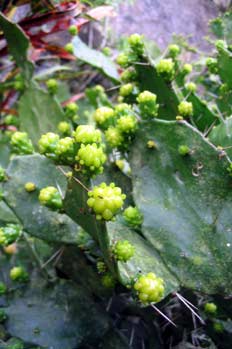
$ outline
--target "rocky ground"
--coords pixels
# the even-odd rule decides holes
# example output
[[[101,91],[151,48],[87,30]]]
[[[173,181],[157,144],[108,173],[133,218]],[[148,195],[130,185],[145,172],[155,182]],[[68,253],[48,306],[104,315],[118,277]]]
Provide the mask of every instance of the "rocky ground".
[[[207,49],[208,45],[204,38],[205,36],[209,34],[208,25],[209,20],[216,17],[219,13],[219,8],[223,9],[222,5],[225,5],[226,0],[141,0],[133,0],[129,6],[128,0],[121,4],[118,11],[119,15],[112,22],[112,28],[116,36],[127,35],[135,32],[146,35],[149,38],[155,40],[158,45],[163,49],[171,40],[173,33],[186,35],[190,35],[190,43],[195,44],[203,49]]]

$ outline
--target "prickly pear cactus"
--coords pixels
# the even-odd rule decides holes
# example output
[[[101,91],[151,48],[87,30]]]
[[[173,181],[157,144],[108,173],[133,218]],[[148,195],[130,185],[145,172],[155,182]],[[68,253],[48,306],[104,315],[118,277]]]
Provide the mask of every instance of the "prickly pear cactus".
[[[99,333],[104,335],[111,326],[109,314],[94,302],[95,296],[104,301],[119,288],[127,293],[130,305],[139,312],[150,306],[157,310],[155,304],[165,300],[171,295],[182,298],[178,292],[183,287],[189,291],[210,295],[230,296],[232,291],[231,254],[232,243],[231,192],[232,178],[231,147],[231,76],[227,73],[231,67],[231,50],[222,39],[216,43],[216,56],[207,58],[204,68],[205,76],[201,77],[202,85],[211,82],[211,90],[205,92],[205,101],[198,85],[201,72],[191,75],[195,67],[181,59],[181,47],[175,44],[169,46],[162,57],[152,60],[146,50],[142,36],[135,34],[128,39],[127,50],[118,56],[117,62],[121,67],[121,85],[116,99],[108,97],[103,87],[98,86],[87,89],[83,101],[78,103],[72,101],[61,105],[57,96],[59,81],[50,77],[41,87],[34,79],[25,82],[25,88],[20,96],[18,107],[20,126],[8,127],[14,118],[6,118],[5,131],[0,134],[0,145],[3,151],[0,157],[0,259],[5,268],[0,274],[0,290],[7,301],[4,306],[7,318],[6,325],[11,336],[17,336],[26,342],[49,348],[77,348],[99,342]],[[75,26],[68,33],[75,37],[65,47],[66,52],[96,67],[117,83],[119,78],[115,65],[105,56],[101,63],[93,61],[93,51],[85,46],[76,36],[78,32]],[[31,63],[24,64],[15,56],[15,61],[24,72],[24,76],[28,76]],[[18,28],[1,16],[0,23],[5,32],[13,26],[17,33]],[[44,318],[52,306],[55,310],[54,317],[50,312],[47,321],[53,323],[47,333]],[[213,100],[211,91],[221,91],[218,100]],[[206,306],[205,313],[216,313],[217,308]],[[19,35],[27,51],[27,37]],[[22,286],[17,296],[14,287],[18,284]],[[26,311],[25,299],[33,305]],[[28,312],[24,325],[19,321]],[[7,265],[8,256],[15,255]],[[81,109],[88,104],[88,110]],[[24,255],[26,249],[31,255]],[[224,101],[230,104],[225,108]]]

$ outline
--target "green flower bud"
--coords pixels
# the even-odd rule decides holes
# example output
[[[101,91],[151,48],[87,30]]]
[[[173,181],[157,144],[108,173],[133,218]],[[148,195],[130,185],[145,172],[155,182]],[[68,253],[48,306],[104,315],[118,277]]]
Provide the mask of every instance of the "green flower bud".
[[[168,47],[168,51],[169,55],[173,58],[175,58],[180,54],[180,50],[181,51],[179,46],[175,44],[170,44]]]
[[[104,55],[109,56],[111,55],[111,49],[108,47],[104,47],[102,51]]]
[[[139,104],[140,113],[141,115],[144,119],[157,116],[158,112],[159,105],[157,103],[157,96],[154,94],[148,91],[144,91],[140,93],[137,98],[137,101]]]
[[[157,148],[157,144],[152,140],[149,140],[147,143],[147,148],[152,149],[156,149]]]
[[[211,74],[217,74],[218,72],[218,64],[217,59],[209,57],[209,58],[206,59],[206,65],[208,69]]]
[[[197,88],[196,84],[192,82],[187,83],[185,84],[185,88],[186,88],[188,92],[192,93],[196,92]]]
[[[120,261],[126,262],[134,255],[135,251],[135,247],[127,240],[119,240],[115,245],[113,248],[113,253],[116,259]]]
[[[62,198],[59,192],[56,187],[48,186],[50,187],[46,187],[40,190],[39,196],[39,200],[41,204],[50,208],[54,209],[58,209],[62,208],[63,203],[62,202]]]
[[[31,154],[35,151],[34,150],[31,140],[29,138],[27,133],[25,132],[21,132],[17,131],[12,134],[11,140],[10,142],[12,146],[13,150],[14,153],[22,155]]]
[[[102,277],[102,285],[107,288],[111,289],[115,287],[116,282],[113,276],[109,273],[108,273],[103,276]]]
[[[204,309],[206,313],[214,315],[215,313],[216,315],[217,309],[217,305],[213,303],[207,303],[204,305]]]
[[[131,48],[136,54],[141,55],[143,54],[144,50],[144,45],[143,36],[135,33],[136,34],[132,34],[128,39],[128,42]]]
[[[148,274],[140,276],[134,285],[134,288],[137,292],[138,297],[141,302],[145,304],[156,303],[160,301],[164,296],[164,283],[163,279],[158,277],[153,273],[148,273]]]
[[[70,119],[71,119],[76,115],[79,108],[77,104],[73,102],[69,103],[65,106],[65,116]]]
[[[122,73],[121,73],[120,77],[121,79],[124,83],[128,83],[131,82],[136,81],[136,80],[138,76],[137,72],[136,71],[133,67],[131,67],[127,69]]]
[[[126,84],[121,86],[119,91],[119,95],[123,97],[127,97],[131,95],[132,94],[134,89],[134,85],[132,83],[128,83]]]
[[[110,124],[114,121],[115,115],[114,111],[112,108],[106,107],[101,107],[97,109],[94,114],[94,118],[97,124],[102,127],[105,128],[106,128],[108,124]]]
[[[193,113],[193,106],[191,102],[183,101],[178,105],[178,110],[181,116],[186,117],[188,117],[192,115]]]
[[[57,93],[58,89],[58,83],[56,79],[51,79],[47,80],[46,84],[48,91],[51,95],[55,95]]]
[[[73,36],[76,36],[78,33],[78,29],[76,25],[71,25],[68,29],[69,34]]]
[[[184,63],[183,70],[182,71],[184,75],[187,75],[191,73],[192,71],[192,65],[187,63],[185,65]]]
[[[224,327],[222,323],[220,322],[215,322],[213,323],[213,327],[215,331],[215,332],[219,333],[223,333],[224,331]]]
[[[99,143],[102,141],[101,132],[100,130],[95,129],[95,127],[91,125],[81,125],[77,127],[76,130],[73,135],[74,135],[75,141],[78,143],[88,144],[95,143]]]
[[[120,53],[117,58],[117,60],[116,60],[119,65],[125,68],[127,68],[128,67],[130,63],[128,55],[125,53]]]
[[[0,245],[5,246],[7,246],[13,243],[17,240],[21,233],[21,228],[17,225],[8,223],[5,227],[0,228]]]
[[[57,143],[55,153],[57,157],[60,161],[65,163],[67,164],[71,164],[74,162],[75,156],[75,149],[74,142],[73,138],[69,137],[67,137],[60,139]]]
[[[106,156],[102,148],[102,146],[98,146],[96,145],[98,144],[95,143],[91,144],[86,144],[88,145],[81,144],[81,148],[79,149],[77,154],[76,159],[79,163],[81,166],[81,171],[86,174],[91,175],[99,174],[103,172],[103,166],[106,160]]]
[[[2,282],[0,282],[0,296],[5,294],[7,291],[7,286]]]
[[[138,208],[136,207],[129,206],[124,210],[123,215],[124,218],[127,223],[132,226],[137,227],[141,225],[143,221],[143,217]]]
[[[63,121],[59,123],[58,126],[58,131],[63,135],[70,135],[71,133],[71,126],[68,122],[64,121]]]
[[[156,69],[158,74],[163,76],[165,79],[169,81],[173,79],[175,74],[175,65],[172,59],[171,58],[167,58],[165,59],[161,59],[156,66]]]
[[[223,50],[228,48],[227,45],[227,43],[223,40],[218,40],[215,42],[215,46],[219,52]]]
[[[20,123],[19,120],[19,118],[17,116],[13,115],[7,115],[4,119],[4,123],[9,126],[13,126],[18,127]]]
[[[98,261],[97,264],[96,263],[98,273],[101,274],[105,273],[107,269],[106,264],[102,261]]]
[[[119,147],[123,144],[124,140],[124,139],[120,130],[116,127],[109,127],[105,132],[106,141],[107,141],[110,146],[110,147],[114,148],[118,148]]]
[[[122,208],[126,195],[122,193],[121,189],[118,187],[117,188],[113,182],[108,186],[104,183],[102,183],[98,186],[94,186],[93,190],[88,192],[89,199],[87,201],[87,205],[93,210],[96,215],[96,218],[99,220],[103,219],[107,221],[112,220],[117,213]]]
[[[13,281],[17,281],[22,282],[28,281],[29,277],[28,273],[26,272],[24,268],[20,266],[15,266],[17,267],[13,267],[10,271],[10,277]]]
[[[133,115],[124,115],[126,116],[121,116],[117,121],[117,127],[122,133],[131,134],[135,133],[135,132],[137,128],[137,120],[135,116]]]
[[[72,43],[71,42],[67,44],[66,44],[64,49],[66,49],[64,50],[71,54],[75,53],[74,52],[74,47]]]
[[[39,147],[39,151],[40,153],[52,158],[56,157],[55,156],[56,148],[60,138],[59,139],[59,135],[51,132],[49,132],[41,136],[40,140],[38,142]]]
[[[133,114],[133,113],[131,105],[125,103],[121,103],[116,105],[114,111],[115,109],[115,113],[116,117],[124,116],[130,114],[134,115]]]
[[[181,145],[178,147],[178,151],[181,156],[185,156],[190,154],[190,148],[186,145]]]
[[[35,184],[31,182],[27,182],[24,187],[26,188],[24,189],[28,192],[32,192],[35,191],[36,187],[36,185]]]

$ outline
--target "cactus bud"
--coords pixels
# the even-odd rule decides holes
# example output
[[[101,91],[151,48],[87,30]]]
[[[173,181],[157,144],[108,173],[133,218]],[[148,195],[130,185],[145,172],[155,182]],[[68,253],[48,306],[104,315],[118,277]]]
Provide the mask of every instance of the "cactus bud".
[[[39,196],[39,200],[42,205],[49,207],[53,209],[58,209],[62,208],[62,198],[59,192],[55,187],[49,186],[50,187],[46,187],[40,190]]]
[[[36,185],[32,182],[27,182],[24,187],[27,192],[31,192],[35,191],[36,187]]]
[[[31,154],[35,151],[34,150],[31,140],[29,138],[27,133],[26,132],[22,132],[16,131],[18,132],[14,132],[11,138],[11,143],[13,150],[14,153],[22,155]]]
[[[105,183],[101,183],[99,186],[95,186],[92,191],[88,192],[89,199],[87,201],[87,205],[95,212],[97,220],[103,219],[107,221],[112,220],[117,213],[122,208],[126,195],[122,193],[121,189],[118,187],[117,188],[113,182],[108,187]]]

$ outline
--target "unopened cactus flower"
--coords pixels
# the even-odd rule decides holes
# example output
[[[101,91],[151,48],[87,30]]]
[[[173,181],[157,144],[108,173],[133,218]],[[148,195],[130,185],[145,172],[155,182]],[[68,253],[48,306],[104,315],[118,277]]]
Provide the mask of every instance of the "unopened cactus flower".
[[[71,54],[75,53],[74,52],[74,45],[70,42],[71,43],[67,43],[64,48],[65,50],[66,51]]]
[[[190,154],[190,148],[186,145],[180,145],[178,148],[178,152],[181,156],[185,156]]]
[[[10,143],[11,143],[13,150],[13,152],[17,154],[22,155],[32,154],[34,151],[34,149],[31,141],[29,138],[27,133],[25,132],[21,132],[17,131],[12,134],[12,135]]]
[[[109,107],[104,106],[97,109],[94,114],[94,118],[96,122],[99,126],[104,128],[108,126],[109,124],[113,123],[115,117],[115,113],[113,109]]]
[[[137,103],[138,101],[141,116],[146,119],[147,118],[153,117],[157,116],[158,112],[159,105],[157,103],[157,96],[149,91],[144,91],[140,93],[137,98]]]
[[[206,313],[214,315],[215,313],[216,315],[217,310],[217,306],[216,304],[211,302],[212,303],[207,303],[204,305],[204,309]]]
[[[123,145],[124,139],[122,133],[119,128],[115,127],[110,127],[105,131],[105,135],[107,143],[113,148],[117,148]]]
[[[90,125],[82,125],[78,126],[73,134],[74,137],[76,142],[79,143],[87,144],[96,143],[100,143],[102,140],[101,131],[95,128],[94,126]]]
[[[175,44],[170,44],[168,47],[168,51],[169,55],[173,58],[175,58],[180,54],[180,50],[181,51],[179,46]]]
[[[126,208],[123,213],[123,216],[126,222],[130,225],[136,227],[141,225],[143,221],[143,217],[138,208],[136,207],[130,206]]]
[[[78,33],[78,29],[76,25],[71,25],[68,29],[69,34],[73,36],[76,36]]]
[[[49,207],[53,209],[58,209],[62,208],[62,198],[57,188],[50,186],[49,186],[40,190],[39,196],[39,200],[42,205]]]
[[[133,115],[124,115],[126,116],[122,116],[117,120],[117,124],[116,122],[117,127],[122,133],[131,134],[135,133],[135,132],[137,128],[137,120],[135,116]]]
[[[115,287],[116,282],[113,276],[111,275],[113,274],[107,273],[106,274],[102,276],[101,281],[102,281],[102,285],[107,288],[111,289]]]
[[[42,135],[38,142],[39,148],[39,152],[49,157],[55,157],[55,153],[57,145],[58,142],[60,138],[58,134],[52,132],[48,132],[48,133]]]
[[[141,275],[135,283],[134,288],[137,292],[138,297],[141,302],[145,304],[156,303],[160,301],[163,298],[164,294],[164,283],[163,279],[158,277],[153,273],[152,272],[145,275]]]
[[[158,74],[163,76],[165,79],[169,81],[173,79],[175,74],[175,65],[173,60],[171,59],[173,58],[164,58],[166,59],[162,59],[157,63],[156,68]]]
[[[113,248],[113,253],[115,257],[118,261],[126,262],[131,258],[132,258],[135,252],[135,247],[127,240],[121,240],[117,241]]]
[[[95,143],[91,144],[81,144],[81,146],[75,158],[77,162],[81,165],[81,171],[85,174],[92,176],[93,175],[99,174],[103,172],[103,166],[106,160],[106,155],[103,150],[102,146]]]
[[[26,182],[24,187],[27,192],[31,192],[35,191],[36,187],[35,183],[31,182]]]
[[[92,191],[88,192],[89,199],[87,201],[88,206],[95,212],[97,220],[103,219],[107,221],[112,220],[122,207],[126,196],[127,195],[123,194],[120,188],[115,186],[114,182],[107,186],[106,183],[102,183],[98,186],[95,186]]]
[[[191,102],[186,101],[182,101],[178,106],[178,110],[181,116],[186,117],[188,117],[192,115],[193,113],[193,106]]]
[[[56,94],[58,90],[58,83],[56,79],[49,79],[48,81],[47,79],[46,85],[49,93],[52,95]]]
[[[123,97],[127,97],[131,95],[132,94],[134,89],[134,85],[132,83],[129,83],[125,84],[121,86],[119,91],[119,95]]]
[[[63,135],[70,135],[71,133],[71,126],[68,122],[64,121],[63,121],[59,123],[58,126],[58,131]]]
[[[189,82],[185,84],[185,88],[186,88],[188,92],[192,93],[196,92],[197,88],[196,84],[192,82]]]
[[[22,282],[28,281],[29,277],[28,273],[26,271],[23,267],[19,266],[15,266],[17,267],[13,267],[10,271],[10,277],[13,281],[17,281]]]

